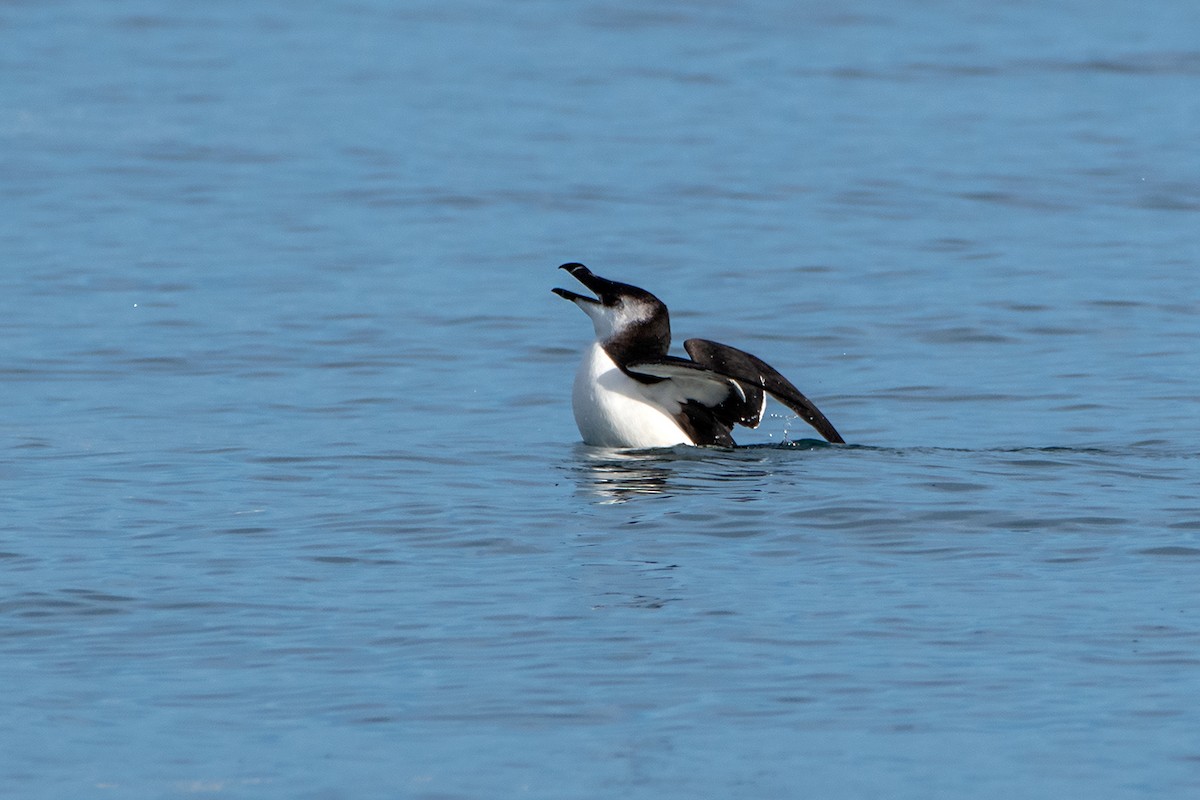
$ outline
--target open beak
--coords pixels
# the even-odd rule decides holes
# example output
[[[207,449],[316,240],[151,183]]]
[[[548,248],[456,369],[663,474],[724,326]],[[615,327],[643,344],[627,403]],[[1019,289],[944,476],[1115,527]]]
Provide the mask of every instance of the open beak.
[[[614,298],[619,294],[615,289],[622,285],[595,275],[583,264],[574,262],[561,265],[560,269],[566,270],[584,286],[596,294],[596,298],[560,288],[554,288],[552,291],[559,296],[578,304],[585,303],[595,305],[600,305],[604,303],[606,296]]]

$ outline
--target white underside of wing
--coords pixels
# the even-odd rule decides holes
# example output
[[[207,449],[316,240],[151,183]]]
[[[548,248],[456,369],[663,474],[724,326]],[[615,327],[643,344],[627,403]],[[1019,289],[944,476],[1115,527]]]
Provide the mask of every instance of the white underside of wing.
[[[667,362],[630,365],[630,371],[647,376],[668,379],[666,383],[653,386],[661,386],[679,402],[694,401],[708,407],[713,407],[725,401],[732,392],[744,401],[745,395],[737,382],[700,367],[695,367]]]
[[[694,444],[674,419],[688,392],[693,390],[713,392],[708,384],[693,378],[697,386],[670,380],[652,384],[642,384],[621,371],[598,342],[593,342],[586,351],[574,382],[573,409],[576,422],[584,442],[589,445],[613,447],[642,448],[668,447],[680,444]],[[726,385],[722,393],[727,394],[729,390]]]

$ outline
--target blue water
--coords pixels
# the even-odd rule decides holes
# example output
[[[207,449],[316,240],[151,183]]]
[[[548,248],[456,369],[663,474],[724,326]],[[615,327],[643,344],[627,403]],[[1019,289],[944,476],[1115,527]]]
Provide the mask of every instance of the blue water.
[[[0,5],[0,796],[16,798],[729,798],[1187,798],[1200,796],[1200,365],[1200,6],[1190,2],[919,3],[465,2],[44,2]],[[556,265],[573,260],[655,292],[670,305],[676,334],[728,341],[770,361],[814,400],[852,444],[830,448],[781,408],[734,451],[609,452],[579,445],[570,410],[570,382],[590,324],[549,290],[570,283]]]

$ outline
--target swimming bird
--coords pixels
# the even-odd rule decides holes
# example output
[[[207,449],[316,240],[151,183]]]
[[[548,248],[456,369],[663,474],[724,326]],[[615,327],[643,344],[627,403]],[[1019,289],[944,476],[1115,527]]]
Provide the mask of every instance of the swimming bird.
[[[691,359],[668,355],[671,338],[668,308],[654,295],[638,287],[602,278],[578,262],[560,266],[597,296],[593,297],[556,287],[552,292],[574,303],[592,319],[596,339],[585,352],[573,385],[573,414],[585,444],[621,448],[654,448],[684,445],[735,447],[731,432],[736,423],[754,429],[762,420],[768,394],[802,417],[829,442],[844,443],[844,439],[817,407],[780,373],[757,357],[738,349],[705,339],[687,339],[683,346]]]

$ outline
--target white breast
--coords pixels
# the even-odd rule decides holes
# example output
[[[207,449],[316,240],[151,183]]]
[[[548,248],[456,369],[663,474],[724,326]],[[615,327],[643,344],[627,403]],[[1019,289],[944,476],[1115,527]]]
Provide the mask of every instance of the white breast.
[[[598,342],[593,342],[588,349],[576,375],[573,391],[573,409],[576,422],[585,444],[598,446],[639,448],[666,447],[681,444],[692,444],[691,440],[675,421],[674,415],[679,409],[679,403],[670,397],[669,380],[659,384],[644,384],[629,377],[620,370]]]

